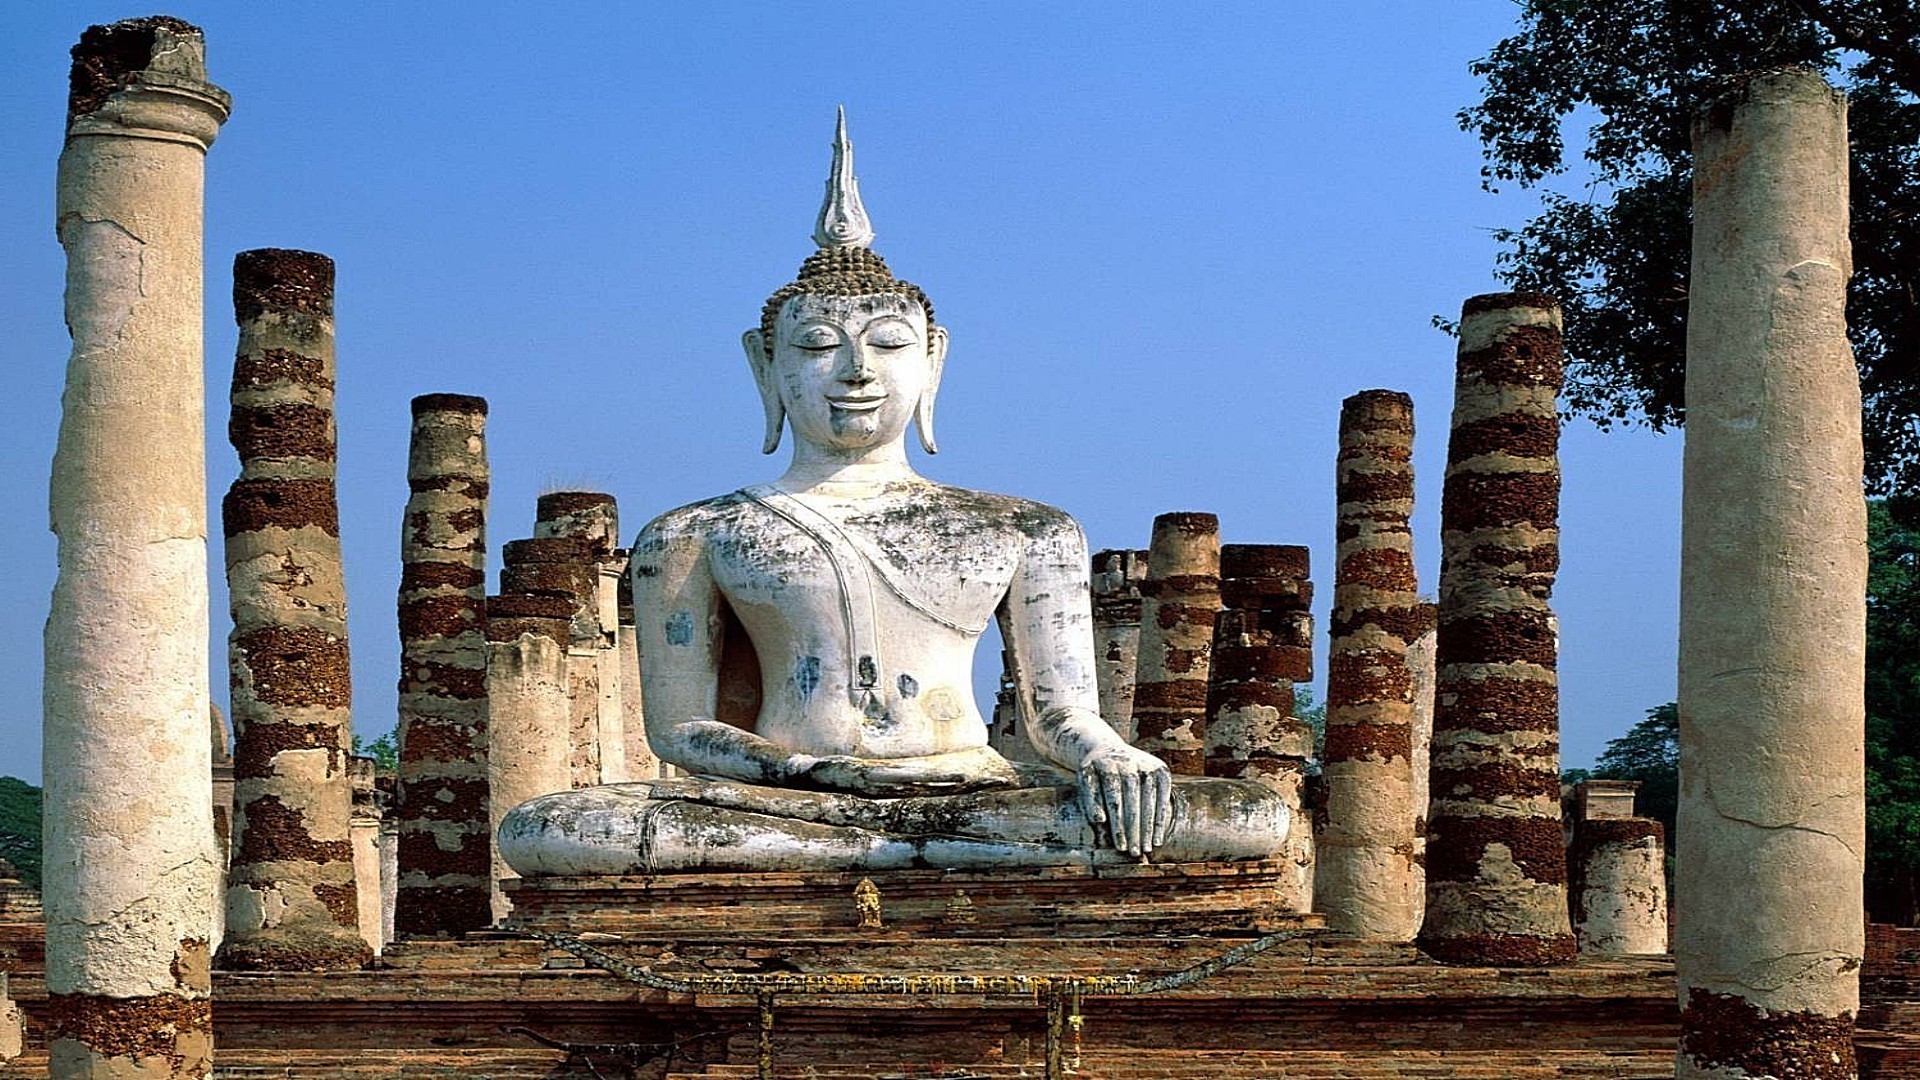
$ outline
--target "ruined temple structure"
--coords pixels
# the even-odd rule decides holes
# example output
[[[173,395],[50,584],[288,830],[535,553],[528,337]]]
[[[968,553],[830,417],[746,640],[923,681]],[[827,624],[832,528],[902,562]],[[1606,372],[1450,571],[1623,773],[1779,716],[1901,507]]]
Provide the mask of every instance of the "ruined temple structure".
[[[821,435],[789,415],[770,372],[801,312],[845,323],[881,311],[908,329],[887,364],[936,364],[947,340],[925,296],[874,254],[843,121],[811,255],[745,338],[774,450],[790,430],[797,447],[787,476],[659,516],[626,547],[610,495],[544,494],[487,596],[488,403],[457,393],[414,398],[396,620],[402,651],[398,782],[351,755],[332,434],[331,261],[311,252],[253,250],[234,263],[240,345],[231,433],[244,465],[223,522],[233,601],[234,754],[208,719],[200,167],[230,103],[208,80],[201,31],[162,16],[87,29],[78,48],[58,196],[74,347],[51,500],[62,565],[47,631],[45,905],[0,861],[0,1076],[35,1078],[627,1077],[653,1080],[1067,1077],[1851,1078],[1920,1076],[1920,940],[1876,926],[1860,984],[1860,408],[1844,338],[1845,102],[1807,72],[1771,72],[1731,85],[1699,123],[1690,347],[1677,916],[1668,958],[1662,836],[1620,784],[1558,785],[1557,628],[1559,309],[1530,293],[1474,297],[1463,316],[1442,508],[1438,609],[1421,598],[1411,553],[1413,400],[1385,389],[1346,402],[1329,498],[1299,512],[1294,544],[1225,542],[1215,514],[1174,512],[1096,556],[1065,512],[1000,495],[940,496],[901,464],[915,514],[864,516],[870,497],[819,490]],[[1294,689],[1313,674],[1307,541],[1333,542],[1330,694],[1319,833],[1308,804],[1315,746]],[[882,757],[791,752],[780,740],[820,716],[848,728],[923,724],[926,743]],[[797,657],[808,704],[768,706],[742,664],[794,626],[837,647]],[[998,608],[1005,633],[1001,700],[990,732],[970,700],[971,646]],[[932,450],[935,386],[876,414],[872,445],[903,450],[910,424]],[[957,546],[1026,574],[971,592],[952,587]],[[885,537],[916,572],[905,576],[861,553],[863,527],[947,515]],[[742,582],[765,591],[783,619],[733,609]],[[722,583],[708,539],[746,537]],[[144,239],[142,278],[127,279],[129,229]],[[687,596],[711,603],[712,619],[675,618]]]

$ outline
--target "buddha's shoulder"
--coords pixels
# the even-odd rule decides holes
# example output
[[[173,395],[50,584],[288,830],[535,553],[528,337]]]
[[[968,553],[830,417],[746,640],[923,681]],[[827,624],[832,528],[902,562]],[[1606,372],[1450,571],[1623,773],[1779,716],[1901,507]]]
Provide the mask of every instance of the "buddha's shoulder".
[[[743,492],[735,491],[672,509],[659,515],[642,528],[634,543],[635,551],[674,545],[683,542],[703,542],[717,533],[727,531],[752,511],[753,501]]]
[[[1078,523],[1065,511],[1044,503],[1016,496],[923,481],[902,487],[879,513],[902,524],[954,528],[1017,532],[1032,539],[1079,533]]]

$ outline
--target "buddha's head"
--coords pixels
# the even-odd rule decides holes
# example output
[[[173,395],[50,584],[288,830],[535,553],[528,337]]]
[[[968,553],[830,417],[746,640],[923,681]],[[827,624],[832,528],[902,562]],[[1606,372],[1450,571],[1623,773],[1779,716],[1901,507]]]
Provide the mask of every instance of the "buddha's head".
[[[743,334],[743,345],[767,414],[763,453],[777,450],[785,424],[791,423],[796,439],[832,450],[860,450],[901,440],[909,421],[917,422],[922,447],[934,453],[933,410],[947,347],[947,332],[934,323],[932,305],[919,287],[894,277],[883,259],[867,247],[874,235],[858,194],[842,113],[837,128],[833,169],[814,235],[821,248],[804,262],[796,279],[775,291],[763,307],[760,326]]]

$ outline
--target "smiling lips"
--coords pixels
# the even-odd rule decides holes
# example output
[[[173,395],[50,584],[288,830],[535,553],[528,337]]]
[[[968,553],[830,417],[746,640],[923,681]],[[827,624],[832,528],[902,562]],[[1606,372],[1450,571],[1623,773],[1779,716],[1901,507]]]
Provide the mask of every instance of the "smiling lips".
[[[871,411],[878,408],[886,399],[886,394],[877,396],[828,396],[826,400],[835,408],[851,411]]]

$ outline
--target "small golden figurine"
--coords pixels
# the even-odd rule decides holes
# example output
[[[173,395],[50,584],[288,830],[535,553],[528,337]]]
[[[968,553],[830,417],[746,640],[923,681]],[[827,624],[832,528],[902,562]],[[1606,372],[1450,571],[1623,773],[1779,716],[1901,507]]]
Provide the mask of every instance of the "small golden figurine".
[[[949,925],[962,925],[974,923],[976,917],[972,901],[962,889],[956,889],[953,895],[946,903],[944,913],[944,921]]]
[[[855,887],[854,897],[858,919],[858,929],[878,929],[882,927],[881,914],[880,893],[876,885],[868,878],[863,877]]]

